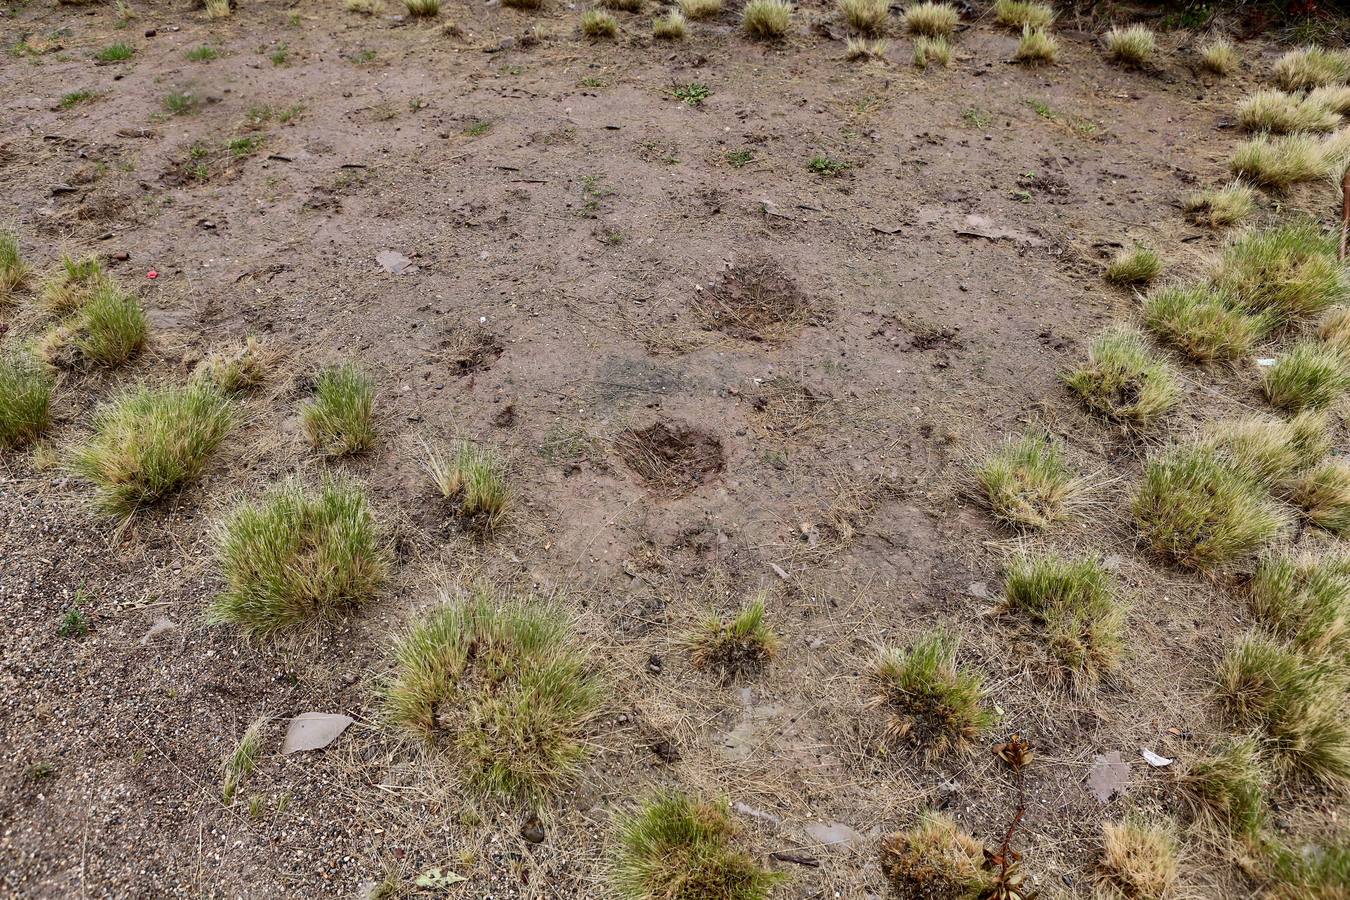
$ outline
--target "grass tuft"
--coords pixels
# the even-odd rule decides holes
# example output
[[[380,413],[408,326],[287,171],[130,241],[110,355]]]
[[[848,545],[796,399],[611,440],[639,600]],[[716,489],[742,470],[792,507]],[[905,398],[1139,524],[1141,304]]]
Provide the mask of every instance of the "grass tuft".
[[[1338,306],[1329,310],[1318,325],[1318,337],[1328,346],[1343,354],[1350,355],[1350,306]]]
[[[1324,106],[1334,112],[1344,116],[1350,116],[1350,84],[1338,84],[1318,87],[1308,93],[1306,98],[1307,102]]]
[[[1248,606],[1254,619],[1262,628],[1301,652],[1312,655],[1342,658],[1350,648],[1350,574],[1341,560],[1302,558],[1285,553],[1270,556],[1261,560],[1248,586]]]
[[[1055,14],[1050,4],[1021,0],[997,0],[992,7],[996,24],[1015,31],[1023,31],[1028,28],[1043,30],[1049,28],[1055,20]]]
[[[1237,109],[1236,123],[1245,131],[1275,134],[1290,134],[1302,132],[1327,132],[1335,130],[1340,122],[1340,116],[1322,103],[1303,96],[1298,96],[1281,91],[1268,89],[1259,91],[1240,102]]]
[[[194,372],[194,378],[214,384],[225,395],[243,394],[258,388],[271,377],[280,355],[264,341],[254,336],[249,336],[242,342],[226,349],[217,350],[209,355],[199,364]]]
[[[140,386],[127,391],[96,413],[93,436],[72,454],[72,469],[95,484],[98,504],[107,512],[129,515],[142,505],[160,500],[198,478],[208,459],[232,429],[235,420],[230,403],[217,390],[201,385],[157,389]]]
[[[1229,464],[1245,476],[1268,488],[1277,488],[1299,473],[1318,463],[1330,449],[1332,442],[1325,415],[1314,412],[1304,412],[1287,421],[1273,418],[1251,418],[1223,424],[1216,428],[1207,443]]]
[[[612,14],[596,9],[589,9],[582,14],[580,21],[580,27],[583,34],[588,37],[595,38],[612,38],[618,33],[618,23]]]
[[[1051,64],[1057,60],[1059,47],[1057,39],[1046,30],[1027,25],[1023,29],[1013,57],[1015,61],[1030,65]]]
[[[269,720],[264,716],[253,722],[246,730],[233,750],[222,761],[223,780],[222,789],[222,799],[226,806],[232,805],[243,782],[254,770],[261,755],[263,733]]]
[[[923,812],[914,826],[883,837],[881,841],[881,866],[895,896],[903,898],[948,898],[960,900],[990,896],[995,887],[995,875],[984,867],[984,849],[978,841],[960,829],[948,815],[935,812]]]
[[[844,59],[851,61],[856,61],[872,59],[884,59],[888,48],[888,42],[883,39],[870,40],[856,37],[849,37],[846,41]]]
[[[1288,91],[1307,89],[1350,81],[1350,53],[1343,51],[1329,51],[1313,45],[1304,48],[1287,52],[1280,57],[1273,66],[1273,76],[1278,86]]]
[[[837,7],[841,17],[849,26],[866,35],[873,36],[884,34],[889,22],[889,0],[837,0]]]
[[[259,503],[245,503],[236,508],[218,530],[218,556],[227,587],[213,602],[208,616],[213,622],[234,624],[253,634],[267,634],[318,616],[329,616],[357,606],[375,596],[389,565],[363,491],[353,482],[327,480],[316,493],[308,493],[298,481],[289,481],[275,488]]]
[[[1265,817],[1264,787],[1267,779],[1260,759],[1258,742],[1252,737],[1236,740],[1207,755],[1196,758],[1179,771],[1178,784],[1183,798],[1196,818],[1217,823],[1231,833],[1253,837],[1261,830]]]
[[[1019,439],[1006,441],[1003,447],[976,471],[976,477],[986,496],[996,519],[1016,527],[1043,528],[1063,519],[1068,505],[1082,487],[1065,463],[1060,445],[1047,435],[1029,434]]]
[[[1254,312],[1269,312],[1281,324],[1320,313],[1350,297],[1350,282],[1337,258],[1337,240],[1323,232],[1315,222],[1302,221],[1245,233],[1228,244],[1223,251],[1213,279],[1215,286],[1230,295],[1239,306]]]
[[[959,22],[959,13],[955,7],[948,3],[923,1],[907,8],[903,15],[904,26],[909,33],[932,38],[949,36],[954,32]]]
[[[119,62],[130,60],[135,55],[135,49],[125,42],[118,42],[102,49],[94,56],[97,61],[106,63]]]
[[[682,641],[691,653],[695,667],[718,669],[728,679],[762,670],[778,651],[780,641],[765,621],[765,598],[758,594],[735,617],[725,622],[715,614],[706,619],[698,629]]]
[[[890,738],[914,744],[932,759],[951,752],[968,750],[994,722],[993,713],[982,705],[983,685],[979,676],[959,669],[956,664],[957,641],[944,631],[920,635],[906,651],[884,650],[870,672],[872,688],[871,706],[885,711],[888,717],[886,732]]]
[[[1152,30],[1140,24],[1135,24],[1127,27],[1113,27],[1104,35],[1104,43],[1106,54],[1110,59],[1131,66],[1142,67],[1151,62],[1157,50],[1156,38]]]
[[[1230,169],[1234,175],[1244,178],[1257,185],[1274,190],[1284,190],[1295,184],[1323,178],[1330,170],[1333,160],[1329,151],[1330,145],[1309,134],[1293,134],[1273,137],[1265,134],[1260,134],[1238,146],[1230,162]]]
[[[1036,556],[1024,555],[1014,559],[1005,577],[1003,607],[1006,612],[1027,616],[1040,628],[1052,654],[1059,662],[1061,675],[1067,676],[1077,690],[1085,690],[1096,686],[1105,674],[1115,670],[1119,664],[1124,609],[1116,599],[1114,580],[1095,559],[1068,560],[1054,555]]]
[[[1231,361],[1248,356],[1257,341],[1271,329],[1270,317],[1263,315],[1250,315],[1234,307],[1224,294],[1202,285],[1166,287],[1152,292],[1143,301],[1143,318],[1146,328],[1160,340],[1177,350],[1191,361],[1204,364],[1216,361]]]
[[[375,382],[352,363],[322,369],[316,377],[314,399],[303,406],[301,412],[303,428],[311,444],[326,456],[341,456],[359,453],[374,447],[377,439],[372,420],[375,389]]]
[[[230,0],[204,0],[203,5],[209,19],[221,19],[230,17],[233,12],[233,6]]]
[[[428,448],[428,468],[435,484],[442,496],[453,504],[457,517],[465,524],[484,532],[490,532],[501,525],[510,507],[510,495],[504,464],[495,452],[467,441],[458,443],[452,456]]]
[[[349,12],[367,16],[374,16],[382,14],[384,9],[383,0],[345,0],[345,9]]]
[[[428,18],[437,16],[440,11],[440,0],[403,0],[409,15],[416,18]]]
[[[655,900],[659,898],[705,898],[721,900],[765,900],[784,877],[761,867],[748,853],[735,846],[740,832],[725,803],[700,802],[678,792],[662,792],[647,800],[636,814],[622,819],[618,825],[619,847],[613,877],[616,893],[625,900]]]
[[[1305,847],[1296,852],[1283,848],[1276,852],[1273,874],[1277,881],[1266,896],[1268,900],[1345,900],[1350,879],[1350,847],[1342,843],[1336,846],[1316,847]]]
[[[94,256],[77,259],[67,256],[62,259],[60,268],[42,284],[39,294],[39,303],[46,312],[53,315],[67,315],[82,308],[96,288],[108,283],[109,279],[99,258]]]
[[[945,37],[932,37],[922,36],[916,38],[913,43],[913,63],[917,68],[926,69],[931,65],[936,65],[948,69],[952,63],[953,55],[951,45]]]
[[[1254,209],[1256,195],[1253,189],[1240,181],[1234,181],[1225,186],[1191,193],[1183,199],[1182,205],[1190,220],[1196,224],[1216,228],[1236,224],[1249,216]]]
[[[411,629],[395,648],[396,670],[387,690],[387,712],[394,722],[448,749],[469,782],[481,792],[539,802],[555,794],[570,778],[586,751],[582,733],[601,702],[600,686],[588,672],[589,659],[573,642],[570,623],[562,609],[547,603],[501,597],[479,587],[472,597],[440,607]]]
[[[23,261],[16,234],[0,231],[0,307],[8,304],[16,290],[26,282],[31,270]]]
[[[722,11],[722,0],[678,0],[679,9],[687,19],[694,21],[711,18]]]
[[[1216,696],[1239,727],[1257,729],[1263,734],[1268,752],[1283,776],[1303,778],[1336,791],[1350,786],[1350,729],[1341,714],[1340,699],[1345,687],[1345,671],[1336,661],[1308,656],[1291,647],[1263,637],[1250,636],[1241,640],[1218,665]]]
[[[667,15],[654,19],[652,27],[653,37],[660,40],[681,40],[685,38],[687,22],[684,15],[677,10],[672,10]]]
[[[1158,276],[1162,270],[1161,258],[1151,249],[1141,246],[1136,246],[1132,248],[1122,250],[1111,260],[1104,273],[1104,278],[1109,282],[1121,285],[1133,285],[1146,284]]]
[[[53,384],[50,374],[28,355],[0,353],[0,449],[22,447],[37,439],[50,425],[50,403]]]
[[[792,4],[786,0],[750,0],[744,7],[742,13],[742,30],[749,36],[762,39],[777,39],[785,36],[791,26],[794,10]]]
[[[1146,427],[1158,421],[1176,405],[1179,391],[1174,374],[1169,366],[1152,355],[1140,333],[1122,325],[1106,330],[1091,346],[1087,363],[1063,376],[1066,385],[1079,397],[1086,407],[1115,421],[1135,427]]]
[[[122,365],[143,347],[148,336],[149,324],[138,300],[109,282],[97,286],[79,313],[78,321],[74,326],[69,342],[82,359],[96,365],[112,368]]]
[[[1266,498],[1256,482],[1220,457],[1213,448],[1199,445],[1174,447],[1149,460],[1145,467],[1143,483],[1133,502],[1133,514],[1141,536],[1156,554],[1182,567],[1207,571],[1224,565],[1259,550],[1279,533],[1286,523],[1282,515]]]
[[[1235,71],[1239,63],[1239,55],[1235,46],[1231,41],[1225,38],[1218,38],[1204,46],[1200,52],[1200,64],[1201,68],[1215,75],[1226,76]]]
[[[1301,341],[1272,365],[1262,371],[1262,387],[1267,400],[1278,408],[1295,412],[1310,409],[1323,409],[1338,400],[1350,385],[1350,371],[1347,371],[1345,358],[1334,349],[1313,341]]]
[[[1169,897],[1178,875],[1178,840],[1170,825],[1126,821],[1118,823],[1103,823],[1102,854],[1095,875],[1098,886],[1109,896],[1118,896],[1135,900],[1164,900]]]
[[[1338,536],[1350,535],[1350,460],[1335,458],[1326,461],[1303,474],[1291,487],[1290,501],[1299,508],[1311,523]]]

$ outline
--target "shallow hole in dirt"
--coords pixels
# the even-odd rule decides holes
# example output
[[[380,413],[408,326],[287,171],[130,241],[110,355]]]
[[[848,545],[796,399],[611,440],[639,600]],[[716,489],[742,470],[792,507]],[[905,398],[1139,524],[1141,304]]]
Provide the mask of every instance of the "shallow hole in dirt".
[[[659,422],[644,429],[623,431],[616,441],[617,450],[627,465],[650,487],[657,490],[677,494],[688,493],[725,468],[725,454],[720,440],[708,431],[681,424]]]
[[[483,327],[466,327],[456,329],[441,342],[442,358],[452,374],[462,376],[486,369],[503,353],[504,347],[497,337]]]
[[[812,305],[793,279],[770,259],[756,259],[731,267],[717,283],[699,293],[695,302],[708,327],[745,340],[758,341],[785,340],[814,318]]]
[[[787,378],[778,377],[765,381],[760,390],[750,401],[758,422],[765,430],[777,434],[787,436],[811,430],[818,426],[828,399],[806,385]]]

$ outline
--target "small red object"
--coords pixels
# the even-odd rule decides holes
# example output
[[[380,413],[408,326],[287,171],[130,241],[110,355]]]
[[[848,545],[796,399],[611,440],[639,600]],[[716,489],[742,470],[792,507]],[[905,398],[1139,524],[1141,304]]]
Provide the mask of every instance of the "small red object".
[[[154,279],[158,278],[159,273],[153,268],[146,273],[146,277],[149,279]]]

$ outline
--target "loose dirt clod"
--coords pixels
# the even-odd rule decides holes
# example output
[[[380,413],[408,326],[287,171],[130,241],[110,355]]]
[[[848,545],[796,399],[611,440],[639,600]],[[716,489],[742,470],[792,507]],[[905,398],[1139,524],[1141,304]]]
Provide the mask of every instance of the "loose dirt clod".
[[[624,431],[616,441],[618,451],[625,462],[651,488],[679,495],[690,492],[724,469],[726,457],[720,440],[710,433],[691,426],[659,422],[644,429]]]

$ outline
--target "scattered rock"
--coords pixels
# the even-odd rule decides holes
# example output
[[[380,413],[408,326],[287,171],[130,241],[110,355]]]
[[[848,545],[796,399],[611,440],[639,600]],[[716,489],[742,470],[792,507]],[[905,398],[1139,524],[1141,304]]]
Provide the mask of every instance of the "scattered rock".
[[[536,815],[531,815],[526,819],[521,828],[520,833],[522,838],[530,844],[539,844],[544,841],[546,834],[541,820]]]
[[[165,617],[159,617],[141,637],[140,642],[143,645],[147,645],[158,636],[166,632],[178,628],[177,624],[171,620]]]
[[[1087,779],[1087,787],[1100,802],[1107,802],[1117,794],[1122,793],[1128,781],[1129,766],[1123,759],[1119,750],[1102,755],[1098,754],[1094,758]]]
[[[397,275],[415,271],[416,267],[411,259],[396,251],[386,250],[376,254],[376,262],[388,273]]]
[[[804,829],[808,836],[818,843],[829,846],[841,845],[845,847],[850,847],[863,840],[863,836],[851,827],[843,823],[835,822],[813,822],[806,825]]]
[[[282,748],[282,753],[286,755],[311,750],[323,749],[333,742],[354,720],[346,715],[308,712],[295,717],[290,721]]]

